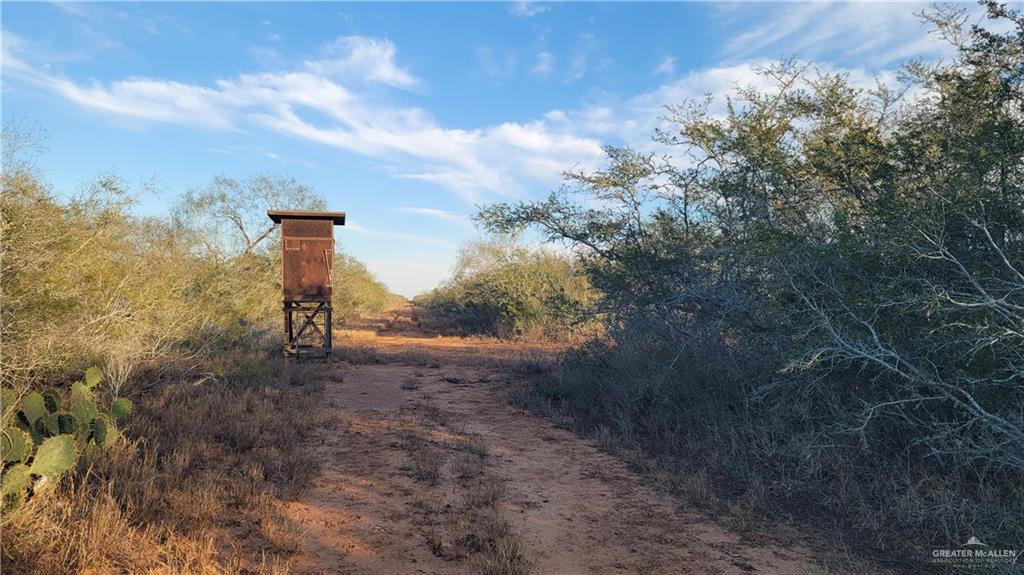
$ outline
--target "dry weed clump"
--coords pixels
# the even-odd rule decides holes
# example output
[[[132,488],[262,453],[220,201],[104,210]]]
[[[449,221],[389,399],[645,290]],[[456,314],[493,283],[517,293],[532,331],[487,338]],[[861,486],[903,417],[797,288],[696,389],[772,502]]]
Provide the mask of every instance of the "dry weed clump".
[[[289,556],[298,550],[294,527],[278,512],[277,501],[301,489],[317,469],[306,445],[317,422],[309,417],[321,391],[308,366],[287,366],[258,352],[238,352],[207,366],[207,371],[224,374],[197,384],[194,377],[154,383],[148,397],[136,398],[136,409],[124,426],[126,439],[97,456],[85,461],[49,490],[33,498],[22,510],[3,519],[2,555],[5,573],[46,573],[56,575],[89,572],[242,573],[287,573]]]
[[[402,430],[399,435],[399,447],[406,451],[408,463],[402,468],[410,472],[415,479],[426,482],[430,485],[437,485],[442,477],[442,470],[448,458],[447,452],[422,435],[412,430]]]
[[[470,508],[463,511],[445,523],[441,529],[427,537],[427,543],[434,555],[450,560],[467,559],[471,572],[499,575],[518,575],[528,573],[530,566],[522,542],[512,530],[510,524],[498,511],[492,508]]]
[[[417,402],[412,409],[418,416],[423,418],[431,423],[441,426],[446,426],[450,420],[450,415],[433,403],[423,402]]]
[[[431,440],[422,432],[407,427],[399,431],[397,445],[409,455],[409,462],[405,467],[415,479],[426,482],[434,489],[433,497],[415,499],[413,506],[424,513],[424,520],[431,526],[426,542],[434,555],[449,560],[466,561],[469,572],[499,575],[516,575],[528,573],[530,565],[521,541],[497,506],[505,492],[505,484],[487,472],[488,447],[480,435],[467,432],[465,425],[457,421],[449,421],[449,416],[432,404],[418,404],[411,413],[424,425],[447,425],[447,431],[455,438],[438,443]],[[440,487],[447,479],[452,480],[451,484]],[[446,466],[449,472],[448,477],[442,472]],[[437,493],[444,488],[445,494]]]
[[[484,459],[471,453],[458,453],[452,459],[450,465],[451,475],[458,479],[470,479],[478,477],[484,472]]]
[[[341,346],[335,346],[332,352],[332,360],[337,361],[345,361],[354,365],[377,364],[384,363],[380,353],[376,348],[366,345],[343,345]]]
[[[419,366],[439,366],[439,362],[435,355],[428,351],[420,349],[413,349],[400,351],[389,356],[389,362]]]
[[[463,495],[465,504],[468,508],[493,507],[505,494],[505,484],[499,481],[482,481],[470,484],[465,490]]]

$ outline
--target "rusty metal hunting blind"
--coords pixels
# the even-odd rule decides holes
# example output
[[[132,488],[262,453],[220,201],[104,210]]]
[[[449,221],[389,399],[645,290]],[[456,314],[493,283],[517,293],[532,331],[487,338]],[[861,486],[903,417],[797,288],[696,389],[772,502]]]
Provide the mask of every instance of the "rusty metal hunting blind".
[[[332,293],[331,278],[333,266],[334,245],[333,226],[345,224],[345,212],[271,211],[266,213],[274,223],[280,224],[281,231],[283,307],[285,320],[285,356],[290,357],[325,357],[330,354],[332,343],[331,339],[332,311],[331,299]]]

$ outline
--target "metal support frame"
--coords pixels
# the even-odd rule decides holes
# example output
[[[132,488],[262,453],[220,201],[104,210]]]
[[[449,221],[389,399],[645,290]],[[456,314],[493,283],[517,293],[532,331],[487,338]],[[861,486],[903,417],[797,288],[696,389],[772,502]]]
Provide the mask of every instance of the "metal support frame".
[[[329,299],[317,300],[285,301],[283,307],[285,318],[285,346],[284,351],[285,357],[298,359],[313,358],[326,358],[330,356],[332,345],[332,307]]]

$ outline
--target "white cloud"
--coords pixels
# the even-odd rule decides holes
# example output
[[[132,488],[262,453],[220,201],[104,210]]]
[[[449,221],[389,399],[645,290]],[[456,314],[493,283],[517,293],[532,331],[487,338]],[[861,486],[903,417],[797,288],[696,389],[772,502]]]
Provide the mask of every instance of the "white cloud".
[[[558,109],[554,109],[549,111],[544,114],[544,118],[552,122],[560,123],[564,123],[569,122],[566,113],[562,110]]]
[[[548,76],[553,72],[554,62],[554,55],[547,51],[542,51],[537,53],[535,63],[531,70],[533,74],[541,76]]]
[[[114,82],[107,85],[96,82],[80,85],[63,78],[40,76],[41,82],[55,92],[80,105],[123,116],[146,120],[175,123],[224,129],[231,129],[231,122],[223,111],[228,95],[219,90],[175,82],[137,78]]]
[[[551,110],[534,120],[463,128],[445,127],[422,108],[389,104],[378,91],[366,95],[361,89],[366,80],[403,89],[421,82],[396,63],[397,48],[388,40],[359,37],[341,38],[323,49],[323,60],[305,61],[294,70],[244,74],[203,85],[149,78],[129,78],[111,82],[75,81],[40,70],[19,59],[32,51],[22,49],[18,39],[5,37],[5,75],[32,81],[84,107],[139,121],[182,124],[216,130],[248,131],[260,129],[319,144],[379,161],[392,177],[430,183],[447,189],[470,203],[525,197],[558,185],[565,169],[598,167],[603,161],[602,143],[625,144],[649,150],[651,132],[659,126],[667,105],[702,97],[705,93],[726,94],[739,85],[768,90],[772,83],[756,72],[757,64],[768,61],[749,61],[691,72],[666,83],[649,92],[626,98],[603,95],[600,100],[573,108]],[[872,75],[862,70],[848,70],[855,85],[872,85]],[[579,47],[587,54],[600,44],[595,37],[581,36]]]
[[[502,55],[495,54],[494,50],[488,46],[481,46],[476,49],[476,56],[478,64],[485,74],[496,78],[509,76],[513,74],[516,68],[517,61],[514,53],[509,52]]]
[[[77,82],[39,70],[18,59],[17,42],[6,43],[12,49],[5,52],[5,72],[42,86],[83,107],[138,121],[181,124],[216,130],[246,131],[260,128],[384,161],[397,177],[435,183],[474,203],[496,197],[522,197],[531,188],[527,185],[556,186],[563,168],[582,163],[595,166],[602,154],[598,140],[574,134],[572,125],[544,119],[526,123],[506,123],[472,129],[454,129],[441,126],[423,108],[397,107],[358,92],[358,81],[344,80],[358,70],[366,71],[377,81],[390,86],[409,86],[412,76],[394,64],[395,48],[389,41],[350,36],[324,49],[329,59],[304,62],[298,71],[243,74],[204,86],[154,78],[131,78],[105,83],[95,81]]]
[[[665,75],[670,76],[674,74],[675,70],[675,58],[672,56],[665,56],[659,63],[654,72],[655,75]]]
[[[287,63],[285,58],[277,48],[253,45],[247,49],[247,53],[260,68],[267,69],[280,69],[285,68]]]
[[[328,77],[352,80],[362,77],[372,81],[404,89],[413,89],[421,86],[421,81],[406,70],[398,66],[395,62],[396,48],[390,40],[371,38],[360,36],[345,36],[323,47],[321,59],[305,61],[305,68],[315,74]]]
[[[611,62],[610,58],[600,56],[604,45],[603,40],[594,34],[587,33],[579,35],[570,63],[566,81],[575,82],[594,72],[599,72],[608,66]]]
[[[456,223],[462,227],[472,230],[474,227],[471,221],[465,216],[442,210],[433,208],[404,206],[397,208],[398,211]]]
[[[549,11],[550,7],[546,5],[531,1],[519,1],[513,3],[509,10],[510,13],[518,17],[528,18]]]
[[[744,59],[759,56],[791,55],[803,59],[839,61],[855,61],[859,64],[875,67],[890,65],[911,57],[941,57],[951,54],[950,46],[928,33],[929,26],[917,15],[928,7],[928,3],[892,2],[834,3],[825,2],[806,3],[756,4],[745,14],[758,22],[725,44],[725,54],[732,59]],[[725,11],[720,14],[724,25],[734,28],[742,24],[734,11]],[[984,9],[972,3],[964,3],[974,20],[979,18]]]

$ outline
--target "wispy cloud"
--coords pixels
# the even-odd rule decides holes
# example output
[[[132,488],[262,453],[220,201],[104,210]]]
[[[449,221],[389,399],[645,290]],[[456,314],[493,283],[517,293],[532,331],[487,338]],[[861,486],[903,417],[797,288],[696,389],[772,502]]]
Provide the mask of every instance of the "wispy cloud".
[[[571,82],[579,81],[589,74],[600,71],[611,63],[611,59],[601,55],[603,40],[593,34],[586,33],[579,36],[569,65],[569,69],[566,81]]]
[[[282,69],[287,67],[287,61],[284,56],[277,48],[253,45],[246,50],[248,54],[261,69]]]
[[[192,31],[166,12],[155,12],[143,10],[126,4],[105,4],[97,2],[53,2],[54,5],[73,18],[77,29],[90,40],[89,44],[95,48],[113,48],[120,47],[121,43],[113,38],[110,33],[117,27],[133,27],[142,30],[151,35],[158,35],[170,32],[192,36]]]
[[[487,75],[493,77],[498,78],[511,76],[515,72],[517,61],[515,54],[512,52],[506,52],[503,54],[497,54],[494,49],[488,46],[481,46],[476,49],[476,58],[481,70]]]
[[[330,77],[338,77],[350,80],[363,77],[371,81],[404,89],[413,89],[421,86],[421,81],[395,62],[396,48],[390,40],[355,36],[341,37],[322,48],[322,58],[305,61],[305,68],[314,74]]]
[[[510,13],[518,17],[527,18],[549,11],[550,7],[541,3],[529,1],[519,1],[513,3],[509,9]]]
[[[553,72],[554,66],[554,56],[551,52],[545,51],[539,51],[536,56],[534,65],[531,69],[531,72],[536,75],[543,76],[548,76]]]
[[[401,212],[433,218],[455,223],[467,229],[474,229],[472,222],[465,216],[442,210],[433,208],[404,206],[396,209]]]
[[[359,91],[360,83],[373,82],[390,87],[404,88],[419,83],[412,74],[395,63],[396,47],[386,40],[347,36],[324,49],[325,60],[306,61],[295,71],[244,74],[205,86],[162,79],[133,77],[109,82],[77,82],[25,63],[14,42],[10,54],[5,53],[5,73],[44,87],[85,108],[143,122],[174,123],[216,130],[249,131],[260,128],[392,163],[396,177],[415,179],[446,187],[471,203],[487,197],[523,196],[528,190],[527,181],[547,186],[556,183],[563,168],[582,162],[595,166],[602,154],[598,140],[578,136],[567,126],[542,120],[526,123],[507,123],[473,129],[452,129],[438,124],[426,110],[414,107],[396,107]]]
[[[928,26],[918,15],[929,6],[925,3],[889,2],[838,3],[812,2],[810,3],[753,4],[746,15],[756,21],[724,46],[724,54],[733,60],[762,56],[792,55],[800,58],[833,61],[855,61],[859,64],[875,67],[889,65],[911,57],[936,57],[952,53],[947,45],[927,33]],[[727,10],[719,13],[723,24],[732,28],[743,25],[736,12]],[[980,16],[981,8],[964,4],[974,15]]]
[[[105,82],[75,80],[30,62],[37,54],[25,41],[4,35],[4,76],[35,83],[85,108],[141,122],[163,122],[217,130],[246,132],[261,130],[319,144],[379,161],[392,177],[430,183],[450,191],[472,203],[527,196],[558,184],[565,169],[597,167],[603,160],[602,142],[649,148],[651,131],[660,124],[665,106],[709,94],[725,94],[737,86],[770,87],[754,68],[765,59],[748,58],[678,75],[672,55],[664,58],[655,70],[672,78],[653,90],[637,95],[599,95],[597,101],[547,112],[537,119],[458,128],[443,125],[422,107],[390,104],[387,89],[414,90],[402,98],[415,98],[424,81],[399,62],[397,47],[389,39],[358,36],[341,37],[322,47],[319,57],[269,71],[242,74],[205,84],[179,82],[171,79],[131,77]],[[792,23],[775,29],[757,27],[734,41],[730,50],[765,49],[807,29],[836,7],[801,6],[791,12]],[[572,81],[604,66],[602,40],[592,35],[581,34],[565,67]],[[869,86],[873,75],[866,70],[834,67],[827,70],[848,72],[856,82]],[[534,70],[544,72],[554,65],[541,51]],[[817,32],[821,40],[834,40],[838,32],[827,28]],[[913,43],[903,43],[903,52],[916,50]],[[917,43],[927,36],[908,34]]]
[[[666,56],[658,64],[654,71],[654,75],[661,75],[672,76],[675,72],[675,65],[676,59],[672,56]]]

